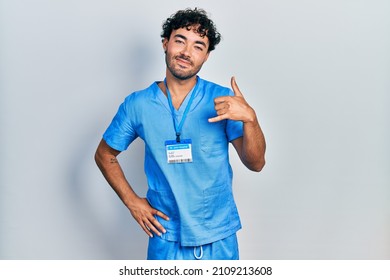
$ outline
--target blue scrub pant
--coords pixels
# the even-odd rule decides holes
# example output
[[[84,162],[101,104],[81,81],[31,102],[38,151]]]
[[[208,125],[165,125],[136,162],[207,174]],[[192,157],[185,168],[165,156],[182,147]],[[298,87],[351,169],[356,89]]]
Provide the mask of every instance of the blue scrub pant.
[[[194,260],[198,259],[207,260],[239,260],[239,253],[236,233],[226,238],[212,243],[194,247],[188,246],[181,246],[179,242],[168,241],[156,236],[152,238],[149,238],[148,252],[147,259],[150,260]]]

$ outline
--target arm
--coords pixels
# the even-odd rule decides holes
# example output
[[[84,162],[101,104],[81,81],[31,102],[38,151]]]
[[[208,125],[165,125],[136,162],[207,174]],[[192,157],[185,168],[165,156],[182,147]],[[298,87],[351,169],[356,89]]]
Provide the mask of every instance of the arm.
[[[251,108],[244,98],[237,85],[233,76],[230,82],[235,96],[229,96],[219,97],[215,99],[215,109],[218,116],[210,119],[209,122],[214,122],[226,119],[237,120],[243,122],[243,136],[232,141],[232,143],[244,165],[249,169],[257,172],[261,171],[265,164],[265,153],[266,145],[264,136],[257,119],[256,113],[253,108]]]
[[[131,213],[134,218],[145,232],[151,237],[153,237],[152,231],[153,232],[158,235],[166,232],[162,225],[157,220],[154,215],[156,215],[166,220],[170,219],[165,214],[151,207],[146,198],[140,198],[134,191],[126,179],[121,167],[117,159],[120,152],[112,148],[102,139],[95,154],[95,160],[99,168],[107,181]]]
[[[253,171],[260,172],[265,164],[265,151],[266,145],[265,141],[264,136],[258,123],[257,120],[252,123],[244,123],[244,132],[243,137],[238,138],[232,141],[232,143],[238,154],[241,160],[247,168]]]

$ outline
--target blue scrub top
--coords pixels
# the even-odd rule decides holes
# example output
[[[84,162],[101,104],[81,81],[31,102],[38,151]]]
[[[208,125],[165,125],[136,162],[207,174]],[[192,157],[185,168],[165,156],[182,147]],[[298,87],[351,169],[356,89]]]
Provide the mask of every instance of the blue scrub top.
[[[226,238],[241,228],[241,224],[232,192],[232,171],[229,161],[228,148],[229,142],[243,135],[243,123],[238,121],[225,120],[209,124],[208,119],[217,115],[214,106],[214,99],[220,96],[233,95],[232,91],[228,88],[209,82],[198,77],[197,85],[193,93],[194,97],[181,132],[181,139],[192,139],[192,163],[167,163],[165,140],[176,140],[176,135],[172,115],[167,98],[158,86],[159,82],[155,82],[147,88],[130,94],[120,106],[117,113],[102,137],[110,147],[119,151],[125,151],[132,142],[139,136],[145,143],[145,158],[144,167],[148,184],[147,198],[150,204],[170,217],[169,221],[156,217],[167,231],[161,238],[173,241],[180,242],[182,246],[198,246]],[[191,96],[187,95],[180,108],[173,113],[178,124]]]

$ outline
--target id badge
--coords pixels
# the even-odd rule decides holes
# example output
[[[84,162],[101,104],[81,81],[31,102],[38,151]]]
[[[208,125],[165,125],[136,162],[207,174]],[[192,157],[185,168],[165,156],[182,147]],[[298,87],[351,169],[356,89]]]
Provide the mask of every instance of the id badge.
[[[192,143],[191,139],[184,139],[179,142],[175,140],[169,140],[165,141],[167,160],[168,163],[185,163],[192,162]]]

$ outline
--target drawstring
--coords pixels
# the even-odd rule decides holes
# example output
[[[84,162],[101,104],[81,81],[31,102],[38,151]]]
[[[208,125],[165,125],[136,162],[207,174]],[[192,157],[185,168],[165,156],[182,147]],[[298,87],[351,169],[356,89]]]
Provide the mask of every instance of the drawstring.
[[[197,247],[194,247],[194,257],[199,260],[202,259],[203,255],[203,250],[202,246],[199,246],[200,250],[200,255],[198,256],[197,257],[196,250]]]

